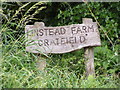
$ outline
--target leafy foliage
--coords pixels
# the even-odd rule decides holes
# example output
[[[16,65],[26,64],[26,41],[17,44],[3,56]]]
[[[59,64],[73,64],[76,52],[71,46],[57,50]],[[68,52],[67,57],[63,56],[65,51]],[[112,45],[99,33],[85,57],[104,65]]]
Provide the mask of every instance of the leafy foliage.
[[[58,17],[59,21],[58,20],[58,25],[59,25],[75,24],[82,23],[82,18],[93,18],[94,22],[96,17],[97,20],[100,24],[102,28],[99,29],[101,34],[101,39],[106,43],[104,44],[111,45],[108,39],[106,38],[105,33],[106,33],[107,33],[107,34],[110,38],[114,44],[115,45],[119,43],[118,35],[120,34],[120,28],[119,26],[120,22],[120,18],[118,18],[120,14],[116,12],[119,12],[120,8],[120,3],[98,3],[92,2],[94,3],[85,4],[87,3],[81,3],[76,6],[72,7],[74,8],[69,8],[68,10],[62,11],[64,10],[59,10],[59,13],[57,17]],[[89,8],[91,9],[92,13],[90,12]],[[105,32],[104,34],[104,32],[102,30],[106,31]],[[116,7],[117,5],[117,9]],[[114,8],[114,12],[113,10]],[[110,7],[107,7],[108,6]]]

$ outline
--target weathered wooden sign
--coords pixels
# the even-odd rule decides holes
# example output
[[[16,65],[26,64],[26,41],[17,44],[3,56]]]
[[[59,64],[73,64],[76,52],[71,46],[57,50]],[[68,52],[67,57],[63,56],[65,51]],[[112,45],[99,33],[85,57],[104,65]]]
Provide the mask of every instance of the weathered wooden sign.
[[[100,37],[97,25],[97,23],[92,21],[92,19],[88,18],[83,18],[83,24],[74,24],[65,26],[51,27],[45,27],[43,22],[35,22],[35,24],[33,25],[26,25],[25,30],[27,42],[26,43],[26,51],[34,53],[65,53],[69,52],[83,48],[85,49],[85,53],[86,75],[93,75],[95,74],[94,65],[94,50],[93,46],[100,46],[101,44]],[[40,65],[40,71],[41,69],[42,71],[46,64],[46,61],[43,62],[38,64]]]
[[[86,19],[86,21],[84,20],[83,24],[75,24],[63,26],[53,27],[45,27],[43,22],[37,22],[33,25],[26,25],[25,29],[26,37],[28,40],[26,44],[26,50],[33,53],[41,53],[39,52],[48,53],[65,53],[70,52],[75,50],[80,49],[84,47],[93,46],[99,46],[101,45],[99,32],[98,30],[97,23],[92,21],[92,19]]]

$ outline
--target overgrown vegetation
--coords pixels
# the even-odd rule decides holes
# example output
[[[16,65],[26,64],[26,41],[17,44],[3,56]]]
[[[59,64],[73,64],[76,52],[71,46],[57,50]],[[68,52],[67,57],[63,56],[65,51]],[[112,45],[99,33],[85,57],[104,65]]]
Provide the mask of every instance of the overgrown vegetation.
[[[120,3],[87,3],[89,4],[83,3],[61,3],[29,2],[16,2],[12,3],[12,2],[8,3],[2,2],[2,7],[0,13],[3,19],[2,24],[1,34],[2,42],[2,60],[1,69],[2,73],[0,73],[1,78],[0,81],[0,87],[3,88],[116,88],[120,87],[120,79],[119,81],[120,75],[120,55],[119,57],[120,51],[120,37],[119,39],[120,31]],[[73,24],[82,23],[82,18],[92,18],[95,22],[97,18],[97,20],[100,25],[99,28],[101,35],[102,47],[95,47],[95,65],[96,77],[89,76],[87,79],[85,76],[85,69],[84,60],[83,55],[84,57],[83,49],[74,52],[63,54],[59,54],[55,55],[51,54],[46,57],[47,65],[45,71],[47,72],[39,71],[36,65],[38,58],[35,54],[31,53],[25,51],[25,40],[24,26],[27,24],[33,24],[37,21],[43,21],[48,26],[53,26]],[[106,33],[108,36],[107,38]],[[110,39],[112,42],[111,44]]]

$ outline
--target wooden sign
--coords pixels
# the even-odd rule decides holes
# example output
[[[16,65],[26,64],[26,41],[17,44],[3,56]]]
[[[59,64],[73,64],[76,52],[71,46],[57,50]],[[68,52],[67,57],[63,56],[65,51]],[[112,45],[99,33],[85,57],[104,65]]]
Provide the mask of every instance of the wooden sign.
[[[83,24],[75,24],[63,26],[51,27],[45,27],[43,22],[35,22],[35,24],[33,25],[26,25],[25,30],[27,40],[26,45],[26,51],[34,53],[41,53],[39,52],[46,53],[65,53],[80,49],[85,47],[94,46],[99,46],[101,45],[99,32],[98,30],[97,23],[92,21],[92,19],[85,19],[84,17]]]

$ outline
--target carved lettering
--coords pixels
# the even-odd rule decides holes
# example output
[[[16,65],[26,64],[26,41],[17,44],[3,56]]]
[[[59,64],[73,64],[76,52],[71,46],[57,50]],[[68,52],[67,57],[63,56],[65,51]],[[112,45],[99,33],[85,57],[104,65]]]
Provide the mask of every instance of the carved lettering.
[[[80,38],[79,36],[80,40],[81,43],[85,42],[86,38],[85,40],[85,36],[80,36]]]
[[[87,27],[86,26],[82,26],[82,31],[83,29],[86,33],[87,31]]]
[[[77,27],[71,27],[71,30],[73,35],[78,33],[75,32],[77,31],[76,30],[75,28]]]
[[[93,24],[92,26],[88,26],[88,31],[91,32],[89,31],[93,32],[94,32]]]

